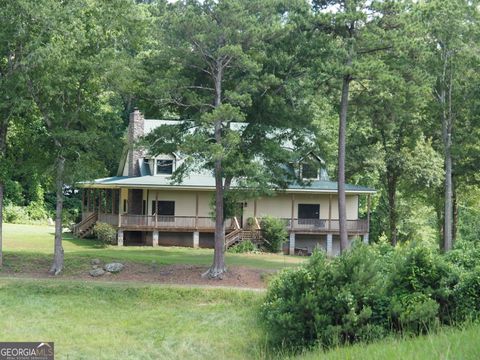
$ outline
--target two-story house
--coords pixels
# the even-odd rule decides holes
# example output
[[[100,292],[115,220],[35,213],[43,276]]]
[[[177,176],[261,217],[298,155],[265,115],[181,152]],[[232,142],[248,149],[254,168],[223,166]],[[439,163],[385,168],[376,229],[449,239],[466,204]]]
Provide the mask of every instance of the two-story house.
[[[131,245],[213,247],[214,239],[214,221],[211,217],[210,203],[214,192],[214,177],[208,174],[191,174],[180,184],[172,184],[171,175],[181,165],[183,158],[177,154],[151,156],[143,150],[134,147],[134,142],[162,124],[175,124],[173,120],[145,120],[139,111],[135,110],[130,116],[128,132],[128,145],[120,162],[117,176],[81,183],[83,198],[82,222],[74,226],[74,232],[80,236],[88,235],[96,221],[109,223],[118,229],[118,246]],[[254,231],[261,232],[261,218],[268,216],[283,219],[289,234],[289,240],[283,251],[293,254],[300,251],[310,253],[316,247],[321,247],[331,256],[339,253],[339,232],[337,183],[329,180],[322,160],[311,154],[319,166],[311,166],[306,163],[301,167],[302,176],[309,180],[307,185],[292,185],[274,196],[245,200],[241,203],[242,211],[239,216],[226,220],[227,235],[226,247]],[[347,220],[349,239],[360,236],[368,243],[369,218],[359,219],[359,197],[366,196],[369,209],[370,197],[375,191],[366,187],[354,185],[346,185]]]

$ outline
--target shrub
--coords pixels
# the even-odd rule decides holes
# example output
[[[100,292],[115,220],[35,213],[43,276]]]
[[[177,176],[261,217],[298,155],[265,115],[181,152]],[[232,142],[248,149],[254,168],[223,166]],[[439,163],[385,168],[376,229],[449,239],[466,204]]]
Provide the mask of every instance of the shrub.
[[[117,233],[115,228],[111,225],[106,223],[98,222],[97,222],[94,227],[94,233],[96,238],[104,245],[114,244],[116,241],[116,237]]]
[[[480,317],[480,267],[478,267],[464,274],[461,278],[459,283],[454,290],[454,296],[456,300],[456,312],[457,320],[461,321],[469,319],[476,319]]]
[[[262,220],[261,224],[263,239],[264,237],[264,247],[266,251],[275,253],[280,251],[283,244],[287,239],[288,235],[284,222],[280,219],[275,218],[271,217],[267,217]]]
[[[248,240],[241,242],[233,246],[228,249],[228,252],[233,253],[247,253],[254,252],[258,251],[257,246],[250,241],[251,240]]]
[[[32,202],[26,207],[26,211],[30,220],[46,220],[48,217],[48,213],[44,206],[44,204],[40,202]]]
[[[9,223],[28,223],[30,220],[26,208],[24,207],[9,204],[4,207],[3,212],[3,216],[4,222]]]
[[[420,334],[436,328],[440,324],[447,324],[480,315],[480,268],[460,271],[460,267],[448,261],[448,257],[424,246],[408,246],[403,248],[387,249],[384,244],[369,246],[354,242],[353,248],[340,256],[330,260],[321,253],[316,252],[307,264],[297,269],[282,272],[272,281],[261,309],[261,317],[273,343],[292,347],[319,344],[327,347],[382,338],[393,332]]]

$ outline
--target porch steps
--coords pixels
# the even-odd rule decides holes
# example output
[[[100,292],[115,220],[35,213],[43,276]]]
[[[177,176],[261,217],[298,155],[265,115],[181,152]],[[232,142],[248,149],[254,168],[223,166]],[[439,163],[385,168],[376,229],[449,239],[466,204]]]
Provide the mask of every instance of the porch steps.
[[[79,238],[83,238],[93,233],[93,229],[98,219],[98,214],[96,211],[79,223],[74,225],[72,229],[73,234]]]
[[[257,244],[263,241],[260,230],[250,230],[236,229],[229,233],[225,237],[225,249],[229,248],[244,241],[249,240],[256,244]]]

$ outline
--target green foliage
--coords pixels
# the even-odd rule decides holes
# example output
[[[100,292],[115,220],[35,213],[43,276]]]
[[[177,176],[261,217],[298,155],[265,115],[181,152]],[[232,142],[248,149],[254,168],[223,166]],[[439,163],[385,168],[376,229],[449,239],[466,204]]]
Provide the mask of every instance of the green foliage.
[[[268,217],[263,218],[261,222],[262,235],[265,241],[263,247],[269,252],[280,252],[283,243],[287,241],[288,233],[285,227],[285,223],[280,219],[275,218],[267,216]]]
[[[391,333],[418,334],[434,330],[441,324],[450,324],[480,315],[480,268],[462,268],[457,256],[445,256],[425,246],[408,246],[403,248],[389,249],[382,244],[368,247],[358,243],[351,250],[332,260],[327,260],[323,254],[315,253],[308,264],[297,269],[284,271],[271,283],[261,311],[263,322],[274,344],[293,347],[317,344],[323,347],[329,347],[344,343],[363,342],[385,337]]]
[[[25,207],[23,207],[15,205],[7,204],[3,209],[3,221],[7,223],[28,223],[30,219],[29,218],[28,213]]]
[[[258,247],[249,240],[245,241],[241,242],[233,246],[228,249],[228,252],[233,253],[251,253],[258,252]]]
[[[111,225],[106,223],[98,222],[95,225],[93,230],[96,238],[101,242],[104,246],[114,244],[116,241],[117,232],[115,228]]]

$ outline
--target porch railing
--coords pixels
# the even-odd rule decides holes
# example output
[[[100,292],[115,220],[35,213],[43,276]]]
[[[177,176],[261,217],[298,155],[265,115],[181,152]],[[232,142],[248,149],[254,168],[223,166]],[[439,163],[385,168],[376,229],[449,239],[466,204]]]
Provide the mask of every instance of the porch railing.
[[[182,216],[144,215],[122,214],[120,217],[120,224],[117,223],[113,225],[125,228],[151,229],[182,230],[215,230],[215,221],[209,217]],[[227,219],[224,226],[228,229],[233,228],[234,223],[232,219]]]
[[[339,220],[319,219],[300,219],[296,218],[292,219],[288,218],[283,218],[286,227],[291,230],[296,231],[319,232],[339,232]],[[368,220],[364,219],[359,219],[357,220],[347,220],[347,231],[354,233],[366,233],[369,231],[369,227]]]

